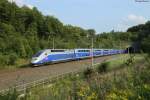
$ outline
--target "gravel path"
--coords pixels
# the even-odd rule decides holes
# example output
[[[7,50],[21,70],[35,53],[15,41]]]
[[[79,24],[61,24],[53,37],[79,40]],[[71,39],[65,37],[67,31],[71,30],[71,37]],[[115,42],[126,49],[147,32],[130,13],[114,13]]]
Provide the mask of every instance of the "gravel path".
[[[87,67],[91,65],[91,59],[83,59],[85,60],[74,61],[62,63],[54,64],[50,65],[42,66],[31,68],[22,68],[11,71],[5,71],[7,70],[3,71],[1,69],[0,74],[0,90],[7,89],[7,88],[19,85],[26,83],[35,81],[49,76],[54,77],[59,74],[61,74],[82,69]],[[107,60],[116,59],[121,56],[115,55],[111,56],[109,56],[94,58],[94,64],[103,62],[103,61]]]

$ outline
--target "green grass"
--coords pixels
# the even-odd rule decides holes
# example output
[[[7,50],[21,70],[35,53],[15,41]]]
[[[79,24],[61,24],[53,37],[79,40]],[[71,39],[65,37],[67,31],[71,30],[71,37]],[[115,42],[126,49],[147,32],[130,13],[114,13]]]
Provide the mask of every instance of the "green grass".
[[[129,59],[129,55],[125,55],[121,56],[121,58],[116,60],[109,61],[108,71],[109,70],[113,70],[111,69],[117,68],[124,64],[127,59]]]
[[[139,72],[132,67],[129,67],[129,69],[124,70],[120,70],[120,73],[117,73],[113,70],[113,73],[109,72],[110,73],[102,74],[104,75],[103,77],[98,74],[93,74],[93,76],[88,79],[84,79],[82,76],[82,73],[66,77],[61,80],[56,81],[55,83],[35,88],[31,89],[31,94],[27,96],[28,100],[35,100],[33,99],[40,100],[49,100],[50,98],[54,100],[68,100],[66,99],[73,100],[77,99],[84,100],[129,100],[127,99],[136,100],[149,100],[150,98],[149,94],[150,92],[150,87],[148,79],[149,75],[149,71],[146,67],[142,70],[138,70]],[[123,64],[128,58],[124,59],[122,59],[110,61],[109,64],[109,69],[114,69]],[[143,59],[140,55],[136,55],[134,63],[136,64],[136,61],[138,61]]]
[[[48,99],[55,100],[102,100],[130,100],[149,100],[150,98],[149,94],[150,92],[150,83],[149,79],[150,75],[150,68],[145,65],[138,65],[138,61],[143,61],[144,64],[143,57],[140,55],[136,55],[133,63],[129,67],[125,64],[124,63],[129,59],[129,55],[121,55],[122,57],[121,59],[113,60],[109,62],[109,71],[106,73],[100,74],[102,73],[96,73],[96,68],[95,71],[92,75],[92,77],[86,78],[83,77],[83,72],[77,74],[69,75],[52,83],[43,85],[33,88],[29,89],[26,95],[24,100],[50,100]],[[122,65],[126,65],[122,67],[125,69],[121,69]],[[119,71],[117,68],[119,68],[120,67]]]
[[[130,59],[130,55],[127,54],[123,54],[123,55],[117,55],[115,56],[117,59],[114,58],[114,59],[112,58],[112,60],[108,61],[105,62],[108,63],[107,69],[108,71],[114,70],[114,69],[121,68],[121,67],[127,66],[125,64],[129,58]],[[134,56],[134,62],[137,62],[145,58],[141,55],[140,54],[137,54]],[[95,67],[98,67],[100,64]],[[117,58],[117,57],[119,57]],[[120,58],[118,59],[118,58]]]
[[[31,62],[29,60],[25,59],[17,59],[15,64],[13,65],[0,65],[0,70],[7,69],[14,70],[12,69],[20,68],[27,67],[27,65]]]
[[[125,64],[130,57],[130,55],[126,54],[122,55],[118,55],[119,57],[119,59],[108,61],[109,65],[108,66],[108,70],[110,70],[115,69],[120,67],[127,66]],[[140,54],[136,54],[134,57],[134,62],[140,61],[141,60],[145,58],[141,55]]]

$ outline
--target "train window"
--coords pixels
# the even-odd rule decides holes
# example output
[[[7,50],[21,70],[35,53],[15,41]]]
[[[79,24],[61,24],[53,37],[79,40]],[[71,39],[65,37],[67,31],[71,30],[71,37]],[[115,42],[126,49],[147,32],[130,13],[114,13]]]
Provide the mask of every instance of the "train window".
[[[78,52],[82,52],[82,50],[78,50]]]
[[[64,50],[51,50],[51,52],[64,52]]]
[[[97,51],[102,51],[100,50],[94,50]]]
[[[44,52],[42,51],[39,52],[32,57],[38,57]]]
[[[90,50],[86,50],[86,52],[90,52]]]
[[[90,52],[90,50],[78,50],[78,52]]]

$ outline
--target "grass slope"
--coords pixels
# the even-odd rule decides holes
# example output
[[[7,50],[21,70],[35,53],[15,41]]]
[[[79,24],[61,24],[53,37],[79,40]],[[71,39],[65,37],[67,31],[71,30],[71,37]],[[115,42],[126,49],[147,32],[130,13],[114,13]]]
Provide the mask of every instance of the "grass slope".
[[[144,61],[145,59],[140,55],[136,55],[133,60],[132,63],[126,63],[131,60],[132,57],[126,55],[122,57],[127,59],[114,60],[110,61],[108,66],[108,72],[101,74],[103,73],[97,73],[97,69],[93,69],[92,74],[89,75],[91,76],[85,78],[83,73],[80,73],[73,75],[68,76],[51,84],[41,86],[33,88],[29,90],[27,90],[25,97],[22,99],[29,100],[50,100],[48,99],[55,100],[149,100],[150,98],[149,93],[150,95],[150,80],[149,82],[150,72],[149,63],[148,63]]]

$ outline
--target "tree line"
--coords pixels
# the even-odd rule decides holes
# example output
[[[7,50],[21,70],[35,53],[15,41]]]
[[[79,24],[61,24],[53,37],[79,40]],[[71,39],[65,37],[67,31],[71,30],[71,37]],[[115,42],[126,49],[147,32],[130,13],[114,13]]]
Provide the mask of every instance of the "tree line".
[[[125,32],[116,32],[112,31],[107,33],[104,33],[96,34],[96,31],[93,29],[84,29],[80,27],[71,25],[66,25],[64,24],[58,19],[54,16],[45,16],[35,7],[31,9],[24,5],[23,7],[19,7],[13,2],[11,3],[6,0],[0,0],[0,61],[1,61],[0,65],[11,65],[15,63],[16,59],[21,58],[26,59],[31,58],[31,56],[40,50],[49,48],[53,48],[53,41],[55,44],[55,48],[73,49],[74,48],[91,48],[91,40],[93,37],[94,41],[94,48],[117,48],[124,49],[130,45],[132,44],[131,38],[136,37],[137,33],[131,31]],[[149,40],[144,40],[147,41]]]
[[[127,32],[131,32],[137,35],[136,36],[136,38],[135,36],[132,40],[133,42],[132,46],[138,50],[139,51],[145,52],[146,53],[150,53],[150,21],[148,21],[144,24],[142,24],[131,27],[127,30]]]

